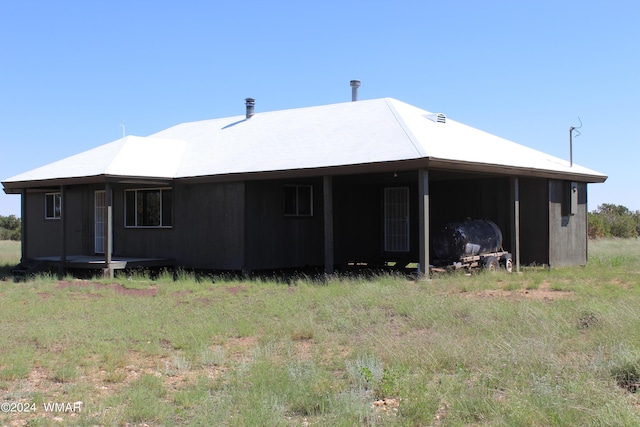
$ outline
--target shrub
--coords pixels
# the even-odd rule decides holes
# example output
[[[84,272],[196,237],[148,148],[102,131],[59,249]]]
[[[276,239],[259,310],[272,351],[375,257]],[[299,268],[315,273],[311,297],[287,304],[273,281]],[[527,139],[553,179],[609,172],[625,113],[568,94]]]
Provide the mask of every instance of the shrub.
[[[590,238],[609,237],[617,237],[624,238],[635,237],[640,234],[640,211],[633,212],[624,206],[611,204],[604,204],[588,214],[588,234]]]
[[[588,213],[588,237],[591,239],[609,237],[610,233],[608,229],[602,216],[598,214],[594,211]]]
[[[368,390],[374,389],[383,378],[384,372],[382,361],[375,356],[371,355],[364,355],[357,358],[354,362],[348,361],[346,363],[346,368],[347,372],[356,386],[363,389]]]
[[[0,240],[13,240],[17,241],[21,239],[21,220],[14,215],[4,216],[0,215]]]

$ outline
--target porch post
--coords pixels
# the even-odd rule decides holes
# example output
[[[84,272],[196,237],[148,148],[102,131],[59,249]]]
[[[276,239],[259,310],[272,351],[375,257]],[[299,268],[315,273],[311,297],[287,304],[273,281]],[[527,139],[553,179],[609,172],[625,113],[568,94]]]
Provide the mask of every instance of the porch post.
[[[22,189],[21,194],[21,262],[26,262],[28,258],[27,239],[27,228],[26,224],[27,220],[27,189]]]
[[[516,273],[520,271],[520,230],[519,187],[519,181],[518,177],[512,177],[511,182],[512,213],[511,214],[512,218],[511,227],[511,240],[514,260],[513,260]]]
[[[60,217],[61,243],[60,254],[59,275],[63,277],[65,270],[67,246],[67,213],[66,190],[65,186],[60,186],[60,204],[61,202],[60,210],[61,208]]]
[[[334,274],[334,246],[333,223],[333,193],[332,176],[323,176],[323,203],[324,225],[324,256],[325,274]]]
[[[430,269],[429,236],[429,226],[430,222],[429,213],[429,194],[428,169],[420,169],[419,172],[418,187],[419,191],[418,206],[418,210],[419,216],[418,220],[419,226],[419,266],[418,273],[420,277],[429,278]]]
[[[105,182],[105,187],[106,220],[105,225],[106,240],[105,245],[105,263],[106,267],[104,271],[104,276],[112,279],[114,276],[114,271],[112,267],[112,248],[113,244],[112,239],[113,217],[112,206],[113,205],[112,198],[112,190],[109,182]]]

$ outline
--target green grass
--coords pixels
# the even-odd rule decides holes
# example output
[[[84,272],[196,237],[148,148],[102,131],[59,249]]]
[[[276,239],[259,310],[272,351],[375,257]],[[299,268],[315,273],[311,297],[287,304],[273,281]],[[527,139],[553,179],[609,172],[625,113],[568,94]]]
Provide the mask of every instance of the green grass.
[[[640,239],[591,241],[589,266],[559,269],[527,268],[520,274],[441,275],[430,281],[416,283],[390,274],[369,278],[335,278],[322,283],[302,279],[286,284],[270,280],[243,281],[218,278],[199,280],[183,271],[176,280],[165,274],[152,281],[140,274],[117,279],[127,289],[141,292],[124,294],[104,280],[82,281],[42,276],[20,283],[0,281],[2,308],[0,319],[0,392],[5,402],[37,402],[38,413],[0,413],[1,425],[180,425],[351,426],[356,425],[407,426],[422,425],[455,426],[640,426],[640,315]],[[73,415],[44,413],[42,403],[83,401],[83,412]],[[0,241],[1,264],[19,256],[19,245],[7,251]],[[143,296],[148,289],[155,289],[155,296]]]
[[[14,241],[4,240],[0,240],[0,280],[2,280],[9,276],[11,269],[20,262],[20,242]]]

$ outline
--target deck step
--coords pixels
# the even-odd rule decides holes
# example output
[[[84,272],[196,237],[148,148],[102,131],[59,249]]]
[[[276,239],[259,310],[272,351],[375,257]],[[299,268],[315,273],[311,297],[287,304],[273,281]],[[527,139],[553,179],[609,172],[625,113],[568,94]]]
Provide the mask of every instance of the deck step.
[[[32,276],[39,272],[44,271],[47,267],[41,262],[29,262],[25,263],[21,263],[16,266],[9,271],[15,281],[19,281],[24,279],[28,277],[28,276]]]

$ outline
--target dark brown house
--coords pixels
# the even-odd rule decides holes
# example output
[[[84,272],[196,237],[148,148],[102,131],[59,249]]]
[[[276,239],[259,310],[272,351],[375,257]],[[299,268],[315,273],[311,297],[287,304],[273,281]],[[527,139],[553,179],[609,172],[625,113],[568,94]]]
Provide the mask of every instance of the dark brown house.
[[[513,253],[515,264],[578,265],[587,263],[587,184],[605,182],[605,175],[486,133],[394,99],[387,98],[254,114],[251,101],[245,116],[184,123],[146,137],[130,136],[2,181],[6,193],[22,194],[22,263],[46,260],[68,266],[78,263],[106,269],[165,262],[184,267],[244,271],[286,268],[323,267],[328,272],[351,263],[417,262],[423,274],[431,263],[429,231],[446,223],[470,218],[492,220],[502,229],[505,249]]]

